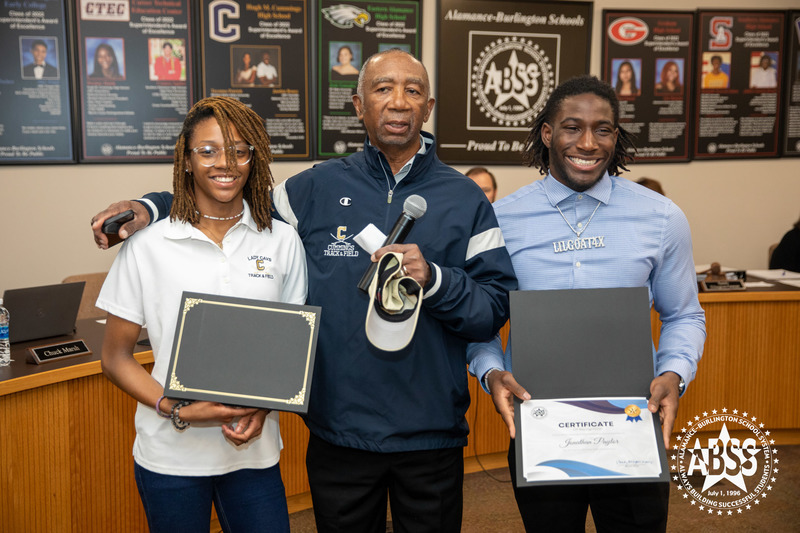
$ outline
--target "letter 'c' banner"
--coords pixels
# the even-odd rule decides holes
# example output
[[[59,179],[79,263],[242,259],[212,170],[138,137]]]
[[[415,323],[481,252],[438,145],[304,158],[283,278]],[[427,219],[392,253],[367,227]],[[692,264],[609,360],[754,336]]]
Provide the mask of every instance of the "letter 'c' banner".
[[[437,131],[438,155],[444,162],[471,164],[520,164],[522,150],[532,122],[545,104],[553,89],[564,80],[588,73],[592,2],[483,2],[471,0],[440,0],[438,17],[439,33],[437,96]]]
[[[276,161],[307,160],[311,155],[309,96],[311,58],[310,53],[309,12],[307,0],[274,0],[270,2],[237,0],[203,0],[200,14],[202,38],[201,75],[203,97],[222,96],[236,99],[247,105],[263,118],[266,130],[270,137],[272,155]]]

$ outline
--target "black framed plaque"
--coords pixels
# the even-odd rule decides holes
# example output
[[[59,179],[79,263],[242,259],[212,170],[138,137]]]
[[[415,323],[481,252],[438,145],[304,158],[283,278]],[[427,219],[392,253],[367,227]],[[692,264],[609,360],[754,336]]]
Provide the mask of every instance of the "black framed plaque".
[[[226,96],[238,99],[250,107],[262,117],[271,142],[271,150],[275,160],[308,160],[311,156],[311,128],[309,122],[309,94],[311,67],[308,2],[304,0],[278,0],[271,2],[256,2],[233,0],[203,0],[200,23],[202,35],[201,75],[203,96]]]
[[[782,143],[782,156],[800,156],[800,11],[793,11],[789,17],[789,25],[787,39],[786,77],[787,81],[785,95],[784,115]]]
[[[58,0],[43,0],[35,2],[7,1],[0,5],[0,47],[4,52],[0,57],[0,100],[3,104],[0,110],[0,164],[41,163],[65,163],[75,161],[73,137],[70,74],[68,58],[65,3]]]
[[[318,26],[318,57],[317,158],[341,157],[362,150],[366,131],[357,116],[351,97],[356,92],[358,73],[365,60],[375,53],[393,48],[400,48],[419,58],[421,50],[421,4],[415,0],[376,0],[368,2],[350,2],[346,4],[333,0],[320,0],[318,4],[317,22]]]
[[[782,91],[781,87],[785,69],[784,46],[786,13],[781,11],[699,11],[697,17],[698,34],[697,43],[695,105],[695,123],[693,145],[694,159],[751,158],[778,156],[779,151],[779,128]]]
[[[655,373],[650,321],[650,304],[647,287],[630,287],[626,288],[514,291],[510,293],[511,317],[510,339],[513,344],[513,370],[517,381],[531,393],[532,401],[526,402],[535,407],[537,400],[555,399],[563,403],[580,404],[592,411],[591,405],[604,404],[607,409],[598,412],[621,414],[620,425],[636,425],[628,410],[609,405],[608,399],[638,398],[640,417],[647,414],[646,400]],[[526,477],[523,467],[522,403],[515,399],[515,425],[519,434],[515,444],[517,471],[517,486],[669,481],[669,473],[659,416],[652,416],[652,431],[656,447],[653,460],[660,464],[660,473],[646,477],[610,476],[566,476],[559,480],[536,481]],[[575,324],[580,324],[581,334],[575,335]]]
[[[533,119],[543,107],[552,91],[562,81],[589,72],[592,2],[521,2],[462,0],[440,0],[438,15],[438,100],[436,105],[437,121],[437,152],[440,159],[449,163],[486,164],[521,164],[521,153]]]
[[[187,112],[193,101],[193,49],[190,0],[173,0],[158,2],[151,0],[133,0],[106,2],[74,0],[76,29],[77,74],[81,107],[81,161],[106,163],[119,161],[152,162],[172,162],[175,144]]]
[[[688,161],[690,156],[691,92],[694,67],[693,60],[694,12],[642,12],[603,10],[603,78],[615,88],[620,102],[620,124],[635,136],[636,160],[644,162],[675,161]]]
[[[183,291],[164,394],[171,398],[214,401],[229,404],[303,413],[307,412],[309,395],[312,380],[321,308]]]

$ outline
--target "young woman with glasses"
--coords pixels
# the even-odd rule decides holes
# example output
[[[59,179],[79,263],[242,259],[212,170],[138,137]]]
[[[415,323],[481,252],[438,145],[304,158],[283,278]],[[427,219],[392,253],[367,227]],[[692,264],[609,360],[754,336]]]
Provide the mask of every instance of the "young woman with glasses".
[[[151,532],[208,531],[212,501],[224,531],[288,531],[288,512],[278,462],[282,446],[277,413],[204,401],[179,402],[163,395],[182,291],[189,291],[303,304],[306,297],[306,263],[301,241],[292,226],[271,219],[270,192],[273,182],[269,167],[271,155],[263,120],[245,105],[231,98],[215,97],[202,100],[189,110],[175,148],[173,179],[174,199],[169,218],[153,224],[125,241],[113,265],[96,304],[109,312],[102,354],[103,371],[110,380],[138,401],[134,450],[135,476]],[[146,324],[156,361],[150,374],[132,357],[142,326]],[[222,352],[220,358],[233,356]]]

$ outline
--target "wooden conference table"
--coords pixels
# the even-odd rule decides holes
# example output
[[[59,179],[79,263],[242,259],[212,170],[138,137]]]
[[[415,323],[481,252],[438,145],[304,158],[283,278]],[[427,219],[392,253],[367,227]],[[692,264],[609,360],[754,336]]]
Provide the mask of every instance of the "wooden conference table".
[[[38,365],[25,363],[26,347],[55,343],[41,340],[12,346],[13,364],[0,370],[0,531],[50,532],[55,531],[147,531],[146,524],[133,477],[131,449],[133,444],[135,402],[103,377],[99,361],[103,326],[91,320],[79,321],[76,337],[84,339],[94,354]],[[800,386],[800,290],[779,284],[780,290],[750,290],[739,292],[701,294],[700,301],[706,312],[708,336],[698,374],[681,402],[676,428],[680,429],[690,418],[716,408],[747,410],[767,425],[778,444],[800,444]],[[469,378],[473,401],[467,416],[472,431],[464,456],[494,454],[508,450],[508,435],[487,394],[479,393],[476,379]],[[281,430],[285,448],[280,461],[288,497],[302,497],[308,490],[304,460],[308,433],[299,416],[281,413]],[[153,359],[148,347],[142,347],[136,358],[150,370]],[[654,339],[658,339],[658,318],[653,314]]]

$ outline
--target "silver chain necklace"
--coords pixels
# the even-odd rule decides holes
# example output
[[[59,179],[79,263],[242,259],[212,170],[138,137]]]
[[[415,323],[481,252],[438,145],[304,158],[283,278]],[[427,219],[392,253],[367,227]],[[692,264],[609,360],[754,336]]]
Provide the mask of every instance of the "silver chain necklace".
[[[579,239],[581,234],[586,230],[588,226],[598,209],[602,202],[599,199],[597,205],[592,213],[580,231],[576,230],[570,223],[565,216],[557,204],[556,207],[563,219]]]

